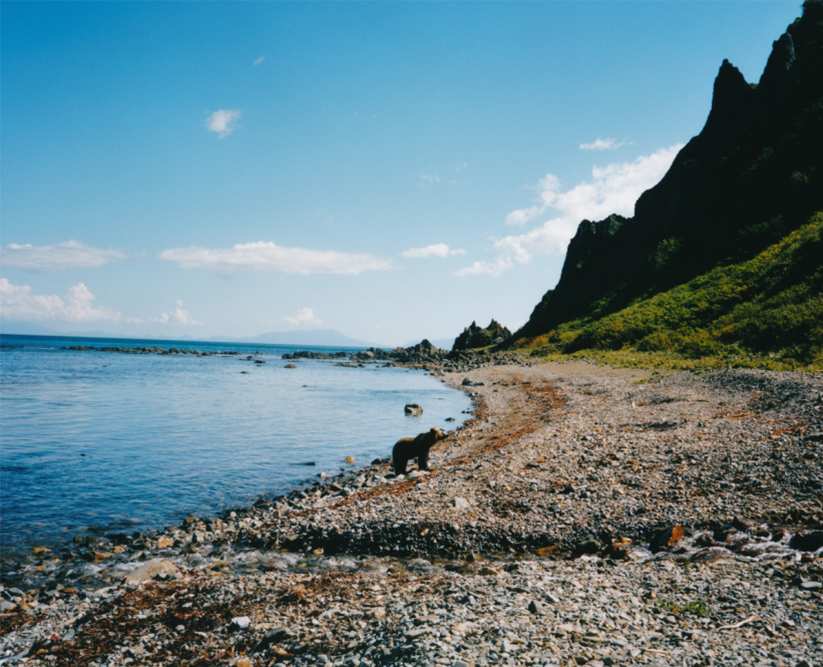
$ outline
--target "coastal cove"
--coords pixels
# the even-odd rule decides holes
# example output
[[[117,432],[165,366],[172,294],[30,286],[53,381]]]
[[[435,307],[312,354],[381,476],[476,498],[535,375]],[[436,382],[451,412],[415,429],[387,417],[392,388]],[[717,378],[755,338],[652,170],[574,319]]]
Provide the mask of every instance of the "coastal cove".
[[[36,547],[58,547],[78,537],[133,533],[175,524],[190,515],[216,515],[229,508],[249,506],[260,498],[281,494],[326,474],[332,475],[389,455],[394,441],[436,426],[447,431],[462,423],[471,404],[468,397],[419,371],[373,363],[354,369],[327,360],[301,359],[286,361],[281,357],[304,348],[264,345],[109,339],[87,339],[2,335],[2,413],[3,453],[0,471],[3,514],[1,526],[4,562]],[[179,354],[137,354],[64,348],[178,348]],[[403,405],[412,402],[424,405],[423,416],[406,417]],[[338,349],[313,348],[317,355]]]
[[[470,371],[435,371],[440,378],[473,394],[474,416],[433,448],[431,472],[396,477],[385,460],[220,516],[190,516],[175,526],[112,543],[90,541],[76,546],[69,561],[43,550],[32,552],[3,592],[0,649],[5,662],[63,666],[144,664],[261,666],[484,665],[634,665],[811,667],[823,657],[820,605],[822,588],[819,472],[823,386],[819,375],[732,370],[703,375],[617,369],[580,362],[534,364],[529,360],[488,358]]]

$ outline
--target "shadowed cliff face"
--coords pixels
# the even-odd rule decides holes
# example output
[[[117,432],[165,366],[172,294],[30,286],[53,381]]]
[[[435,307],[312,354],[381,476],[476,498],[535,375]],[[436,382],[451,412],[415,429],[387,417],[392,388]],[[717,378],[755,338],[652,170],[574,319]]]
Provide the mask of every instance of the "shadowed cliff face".
[[[527,323],[511,340],[539,336],[568,321],[588,317],[596,318],[620,310],[636,299],[648,297],[698,276],[718,265],[746,260],[806,222],[814,212],[823,209],[823,2],[817,0],[805,2],[803,13],[775,43],[758,85],[749,85],[737,68],[724,59],[714,84],[712,107],[703,130],[683,148],[662,180],[637,200],[633,219],[614,215],[600,222],[582,221],[570,245],[558,285],[543,296]]]

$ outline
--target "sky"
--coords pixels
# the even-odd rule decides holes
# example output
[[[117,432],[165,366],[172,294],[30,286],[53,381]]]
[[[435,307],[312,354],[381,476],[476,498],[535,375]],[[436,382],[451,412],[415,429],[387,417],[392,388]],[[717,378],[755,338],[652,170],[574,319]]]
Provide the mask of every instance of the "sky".
[[[751,81],[759,80],[773,42],[800,13],[799,1],[632,2],[1,2],[0,7],[0,323],[35,323],[63,332],[95,330],[126,336],[176,337],[255,336],[266,332],[326,328],[381,345],[454,337],[474,320],[484,327],[492,317],[513,330],[524,324],[544,293],[558,281],[567,244],[582,219],[600,220],[612,213],[631,216],[637,196],[660,180],[679,149],[703,127],[710,108],[713,80],[726,57]]]

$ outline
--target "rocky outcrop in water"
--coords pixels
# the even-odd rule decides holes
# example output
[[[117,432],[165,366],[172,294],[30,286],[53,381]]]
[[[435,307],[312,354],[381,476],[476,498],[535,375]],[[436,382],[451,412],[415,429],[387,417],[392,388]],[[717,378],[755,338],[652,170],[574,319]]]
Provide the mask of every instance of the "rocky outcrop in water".
[[[485,328],[481,328],[473,321],[469,327],[465,328],[455,341],[452,350],[453,352],[470,349],[474,349],[486,347],[503,343],[511,337],[511,332],[504,326],[492,319],[489,325]]]
[[[225,355],[236,356],[241,354],[235,351],[208,351],[173,348],[165,349],[154,346],[138,347],[123,347],[115,346],[97,347],[77,345],[64,347],[63,349],[75,351],[112,352],[131,354],[183,355],[206,356]]]

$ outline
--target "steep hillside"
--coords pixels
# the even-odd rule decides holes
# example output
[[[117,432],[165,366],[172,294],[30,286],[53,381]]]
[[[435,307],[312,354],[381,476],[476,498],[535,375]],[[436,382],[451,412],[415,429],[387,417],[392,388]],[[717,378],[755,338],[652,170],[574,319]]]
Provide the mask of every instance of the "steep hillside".
[[[735,267],[742,270],[743,281],[754,278],[745,271],[762,266],[763,258],[774,252],[785,258],[806,258],[763,292],[746,288],[737,300],[721,299],[715,303],[711,323],[731,314],[730,309],[743,307],[751,299],[761,299],[750,308],[776,308],[778,292],[789,299],[792,288],[820,293],[819,271],[823,258],[818,243],[806,238],[821,222],[815,214],[823,209],[823,3],[819,0],[806,0],[802,14],[775,43],[759,84],[748,84],[737,69],[725,60],[715,81],[712,108],[703,130],[682,149],[662,181],[639,197],[632,219],[614,215],[600,222],[582,221],[570,244],[559,283],[545,294],[526,324],[508,344],[522,346],[525,340],[541,336],[563,341],[566,348],[632,346],[653,347],[648,326],[630,327],[616,336],[609,327],[633,318],[646,318],[651,310],[672,307],[682,293],[716,294],[710,283],[735,275]],[[748,348],[763,350],[792,344],[794,334],[777,327],[772,338],[749,334],[734,326],[722,335],[725,345],[739,342]],[[679,349],[675,342],[693,335],[681,327],[703,326],[677,316],[655,320],[658,333],[666,329],[669,342],[654,349]],[[800,244],[799,254],[784,255],[786,244]],[[645,309],[641,304],[657,295],[657,299]],[[804,227],[801,238],[791,234]],[[819,328],[806,334],[820,336]]]
[[[810,222],[749,260],[716,268],[690,281],[647,299],[641,299],[624,309],[589,323],[579,320],[564,323],[545,336],[541,343],[561,345],[568,352],[586,349],[610,350],[633,349],[643,352],[674,352],[689,358],[724,355],[744,356],[754,352],[767,353],[787,363],[823,365],[823,214],[817,213]]]

